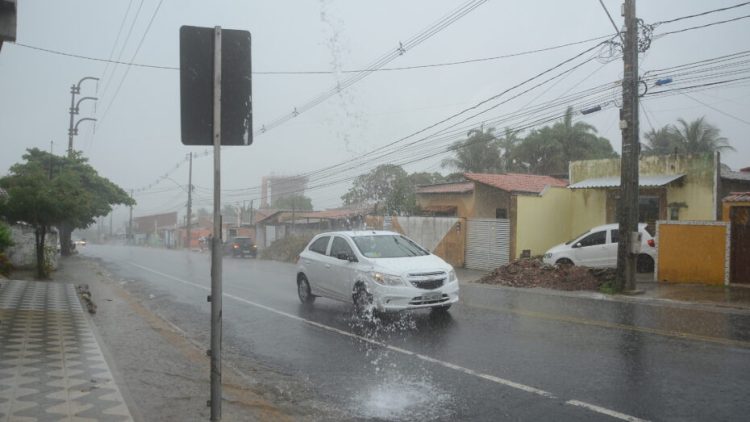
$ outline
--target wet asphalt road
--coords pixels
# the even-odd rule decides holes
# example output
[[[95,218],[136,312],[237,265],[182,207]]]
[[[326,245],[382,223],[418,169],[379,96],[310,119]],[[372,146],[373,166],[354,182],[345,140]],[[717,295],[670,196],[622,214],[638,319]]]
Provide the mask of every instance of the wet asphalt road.
[[[355,318],[350,305],[319,298],[311,309],[302,306],[295,295],[295,266],[273,262],[225,258],[224,263],[224,358],[242,370],[246,362],[255,362],[272,371],[296,379],[306,392],[350,415],[347,419],[378,420],[675,420],[745,420],[750,411],[750,315],[628,303],[562,298],[558,296],[502,294],[475,286],[465,287],[466,302],[454,306],[448,315],[439,318],[424,311],[385,316],[380,322]],[[201,342],[207,341],[210,305],[206,300],[209,286],[209,255],[153,249],[89,245],[81,253],[101,259],[116,276],[144,287],[161,315]]]

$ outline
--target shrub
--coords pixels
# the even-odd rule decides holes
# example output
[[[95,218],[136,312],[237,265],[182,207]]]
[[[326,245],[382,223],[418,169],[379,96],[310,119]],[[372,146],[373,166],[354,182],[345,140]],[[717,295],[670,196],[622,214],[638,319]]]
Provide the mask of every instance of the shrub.
[[[5,277],[9,276],[13,268],[13,267],[8,258],[2,253],[0,253],[0,275],[7,276]]]
[[[13,244],[11,232],[10,227],[4,223],[0,221],[0,252],[4,251]]]
[[[302,252],[305,247],[314,236],[313,234],[303,234],[290,236],[274,241],[271,246],[261,251],[261,258],[266,259],[287,262],[294,262],[299,254]]]

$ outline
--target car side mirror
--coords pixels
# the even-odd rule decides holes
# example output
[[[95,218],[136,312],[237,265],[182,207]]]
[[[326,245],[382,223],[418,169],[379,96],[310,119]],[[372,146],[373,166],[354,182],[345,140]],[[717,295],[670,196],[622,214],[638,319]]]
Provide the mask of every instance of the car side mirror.
[[[343,252],[341,252],[337,254],[337,258],[341,260],[349,260],[349,255]]]
[[[581,242],[577,242],[574,246],[574,248],[578,248],[582,247],[582,246]]]

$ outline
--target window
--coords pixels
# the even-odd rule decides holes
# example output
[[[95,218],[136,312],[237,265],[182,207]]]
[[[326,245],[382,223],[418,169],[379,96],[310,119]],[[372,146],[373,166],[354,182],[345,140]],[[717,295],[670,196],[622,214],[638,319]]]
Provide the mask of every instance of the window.
[[[581,247],[593,246],[597,245],[601,245],[605,244],[606,240],[606,231],[600,231],[591,234],[585,237],[578,242],[581,244]]]
[[[610,231],[611,235],[611,243],[619,243],[619,229],[614,229]]]
[[[346,240],[338,236],[334,238],[331,248],[330,256],[334,257],[338,257],[342,253],[349,257],[350,256],[354,256],[353,252]]]
[[[322,254],[326,254],[327,246],[330,238],[329,236],[325,236],[318,239],[311,244],[309,248],[310,251]]]
[[[496,219],[507,219],[507,209],[503,208],[497,208],[496,211]]]

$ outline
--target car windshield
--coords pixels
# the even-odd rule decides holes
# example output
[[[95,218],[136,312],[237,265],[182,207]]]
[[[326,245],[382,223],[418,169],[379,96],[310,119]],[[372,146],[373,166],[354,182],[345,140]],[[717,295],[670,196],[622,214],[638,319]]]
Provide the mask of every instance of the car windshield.
[[[369,258],[395,258],[427,255],[430,253],[409,239],[405,237],[397,235],[371,235],[369,236],[359,236],[353,237],[354,242],[362,255]]]

